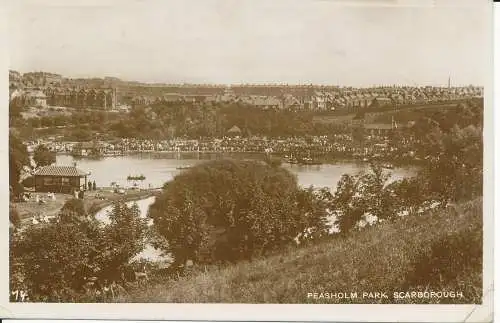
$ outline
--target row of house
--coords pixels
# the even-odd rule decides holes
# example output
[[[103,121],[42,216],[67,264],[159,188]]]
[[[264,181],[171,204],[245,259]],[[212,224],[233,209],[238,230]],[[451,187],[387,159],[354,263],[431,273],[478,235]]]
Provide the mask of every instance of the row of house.
[[[46,88],[36,88],[12,89],[10,93],[10,100],[13,101],[15,100],[23,106],[30,106],[41,107],[52,106],[78,108],[88,108],[111,109],[116,109],[117,101],[116,89],[101,88],[97,89],[92,88],[88,89],[84,88],[78,89],[72,88],[48,87]]]
[[[361,89],[336,89],[328,91],[303,91],[297,94],[287,93],[272,96],[260,95],[236,95],[231,88],[226,88],[224,92],[216,95],[202,95],[194,96],[169,93],[162,96],[137,96],[132,99],[132,104],[139,105],[148,105],[154,103],[173,103],[178,102],[201,103],[224,102],[241,103],[264,109],[271,109],[328,111],[342,109],[355,110],[388,106],[437,103],[446,101],[470,98],[483,96],[483,89],[479,87],[445,88],[428,87],[422,88],[416,87],[412,88],[403,87],[399,88]]]
[[[79,108],[91,108],[114,109],[117,104],[117,94],[116,89],[108,88],[79,88],[81,89],[73,88],[50,87],[44,89],[44,92],[47,97],[47,104],[50,106],[59,106]]]

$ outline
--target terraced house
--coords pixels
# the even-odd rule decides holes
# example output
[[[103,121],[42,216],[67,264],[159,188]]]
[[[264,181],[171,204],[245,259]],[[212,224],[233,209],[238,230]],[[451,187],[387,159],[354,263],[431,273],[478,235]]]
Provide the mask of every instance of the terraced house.
[[[77,108],[85,108],[114,109],[117,103],[117,96],[116,89],[108,88],[89,88],[91,89],[83,88],[71,88],[49,87],[44,90],[47,100],[47,104],[50,106],[59,106]]]

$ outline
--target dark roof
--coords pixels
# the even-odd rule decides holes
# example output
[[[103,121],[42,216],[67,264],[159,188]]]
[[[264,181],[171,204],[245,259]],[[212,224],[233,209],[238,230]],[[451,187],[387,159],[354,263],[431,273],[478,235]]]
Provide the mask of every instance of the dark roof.
[[[37,171],[34,176],[59,176],[74,177],[78,177],[87,175],[88,174],[79,169],[73,166],[45,166]]]

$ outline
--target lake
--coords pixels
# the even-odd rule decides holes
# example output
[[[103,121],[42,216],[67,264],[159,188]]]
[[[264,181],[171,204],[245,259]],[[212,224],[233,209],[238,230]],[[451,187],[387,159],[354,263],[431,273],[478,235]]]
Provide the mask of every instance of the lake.
[[[123,187],[133,186],[133,181],[127,181],[127,176],[133,176],[144,175],[146,179],[142,182],[138,181],[138,186],[142,188],[155,187],[162,187],[164,183],[171,180],[183,170],[179,168],[192,166],[210,160],[222,158],[220,154],[172,153],[144,153],[132,155],[111,157],[106,157],[97,160],[89,159],[77,159],[68,155],[58,155],[56,159],[57,165],[72,165],[75,161],[79,169],[92,172],[88,179],[95,182],[98,187],[109,187],[112,181]],[[312,186],[317,187],[328,187],[333,190],[344,173],[352,174],[369,169],[368,163],[340,162],[339,163],[308,166],[308,165],[285,164],[281,165],[296,175],[299,185],[306,187]],[[416,167],[393,168],[391,179],[395,180],[414,175]],[[254,154],[237,153],[224,155],[224,157],[244,159],[262,159],[263,154]]]
[[[147,178],[142,183],[138,183],[140,187],[146,188],[150,186],[155,187],[161,187],[166,182],[171,180],[182,171],[179,167],[186,167],[195,165],[211,159],[220,159],[221,155],[212,154],[172,153],[145,153],[133,155],[110,157],[105,157],[99,160],[87,159],[76,159],[68,155],[58,155],[56,161],[57,165],[73,165],[74,161],[80,169],[91,172],[90,181],[95,180],[97,185],[108,187],[113,181],[123,187],[132,186],[133,182],[127,180],[127,176],[143,175]],[[340,162],[335,164],[328,164],[309,166],[304,166],[285,164],[281,165],[297,176],[298,184],[304,187],[329,187],[333,192],[343,173],[354,174],[368,169],[369,165],[365,163]],[[159,250],[155,250],[150,244],[135,258],[143,258],[152,261],[169,261],[169,256],[163,256]],[[415,175],[416,170],[413,166],[406,168],[396,168],[391,171],[391,181]],[[149,206],[154,202],[154,196],[137,201],[142,216],[146,218]],[[246,159],[262,159],[263,154],[228,154],[223,157]],[[113,206],[108,206],[97,213],[95,217],[104,224],[109,223],[108,213]],[[129,206],[135,202],[128,202]]]

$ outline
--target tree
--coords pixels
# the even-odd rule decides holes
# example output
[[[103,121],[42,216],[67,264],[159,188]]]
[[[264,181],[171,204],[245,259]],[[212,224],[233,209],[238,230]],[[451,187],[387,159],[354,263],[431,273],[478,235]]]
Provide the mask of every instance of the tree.
[[[9,183],[12,190],[13,196],[17,196],[23,192],[23,187],[19,182],[22,169],[26,166],[30,167],[30,162],[28,153],[27,148],[17,136],[13,132],[9,132]]]
[[[111,224],[104,228],[99,243],[99,254],[96,261],[100,264],[101,275],[104,279],[113,280],[120,276],[120,272],[128,265],[131,259],[144,249],[146,241],[148,237],[148,229],[146,220],[141,218],[139,208],[135,202],[130,208],[125,203],[118,202],[113,204],[113,209],[110,215]]]
[[[165,185],[163,193],[150,208],[149,215],[154,221],[155,228],[168,242],[168,246],[163,247],[172,253],[177,263],[181,264],[189,258],[197,262],[232,261],[250,258],[292,243],[295,237],[307,228],[312,228],[320,235],[325,231],[324,222],[325,215],[324,208],[318,207],[311,192],[301,190],[298,186],[295,177],[284,169],[257,162],[220,160],[198,165],[179,175],[172,181]]]
[[[341,178],[337,185],[337,189],[331,201],[331,208],[339,211],[337,222],[341,233],[345,234],[354,229],[361,220],[366,220],[364,217],[369,214],[379,219],[389,219],[395,216],[395,212],[394,197],[391,193],[394,187],[386,186],[389,176],[378,164],[371,164],[369,172],[355,175],[344,174]]]
[[[48,166],[54,164],[56,161],[56,153],[52,151],[46,146],[42,144],[42,145],[37,146],[37,147],[34,152],[33,159],[38,167]]]
[[[90,222],[62,221],[58,223],[54,221],[46,225],[29,227],[24,235],[16,235],[11,243],[13,262],[17,264],[12,274],[25,277],[24,282],[33,301],[71,301],[71,295],[77,292],[83,284],[87,268],[97,269],[94,259],[94,255],[97,251],[93,252],[94,239],[100,235],[96,234],[88,234],[92,231],[96,232],[99,229]]]
[[[59,213],[61,220],[66,221],[72,221],[75,219],[80,219],[86,216],[87,213],[83,202],[81,199],[80,199],[73,198],[65,202]]]
[[[147,236],[147,226],[144,219],[141,219],[137,205],[130,208],[122,202],[115,203],[110,219],[112,224],[102,227],[95,218],[87,217],[82,201],[77,199],[73,199],[66,202],[59,214],[59,219],[43,225],[29,226],[23,234],[12,233],[10,246],[11,276],[11,287],[22,283],[28,290],[30,296],[33,301],[62,301],[71,302],[84,300],[83,287],[88,277],[97,277],[101,283],[106,279],[118,281],[120,277],[120,269],[126,267],[134,256],[144,248],[144,243]]]

